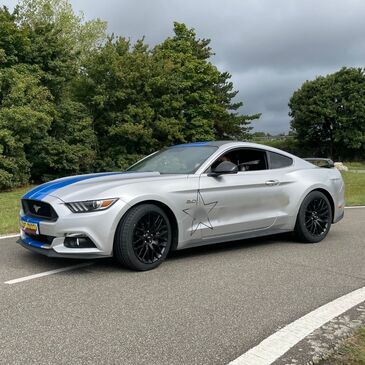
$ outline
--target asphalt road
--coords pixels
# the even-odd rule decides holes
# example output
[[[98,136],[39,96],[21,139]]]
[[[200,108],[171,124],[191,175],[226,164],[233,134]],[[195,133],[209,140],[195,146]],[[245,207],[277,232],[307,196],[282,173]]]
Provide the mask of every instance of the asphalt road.
[[[75,264],[80,261],[52,259],[31,253],[16,244],[14,239],[0,240],[0,364],[7,364],[161,364],[226,364],[280,328],[327,302],[365,285],[365,209],[346,210],[346,218],[334,226],[325,241],[312,245],[296,243],[289,237],[271,237],[205,247],[174,253],[162,266],[151,272],[139,273],[123,270],[111,259],[100,260],[91,266],[11,285],[3,284],[9,280]]]

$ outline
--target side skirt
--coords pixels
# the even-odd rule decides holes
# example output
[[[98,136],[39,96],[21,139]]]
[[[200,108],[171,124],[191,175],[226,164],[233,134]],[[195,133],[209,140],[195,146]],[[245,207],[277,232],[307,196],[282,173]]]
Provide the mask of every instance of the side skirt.
[[[292,232],[292,230],[286,229],[281,229],[272,227],[272,228],[260,230],[250,231],[242,233],[231,234],[229,235],[224,235],[216,237],[203,239],[198,241],[191,242],[191,241],[179,244],[178,243],[177,250],[188,248],[197,247],[211,244],[227,242],[234,241],[242,240],[251,238],[267,236],[271,235],[287,233],[288,232]]]

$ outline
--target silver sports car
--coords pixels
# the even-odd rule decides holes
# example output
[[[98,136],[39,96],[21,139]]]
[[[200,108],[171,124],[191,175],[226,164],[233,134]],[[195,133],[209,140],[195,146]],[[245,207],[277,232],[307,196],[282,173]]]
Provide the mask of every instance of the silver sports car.
[[[338,222],[344,216],[344,185],[340,172],[333,168],[322,168],[286,152],[266,146],[246,142],[216,141],[176,145],[157,152],[139,161],[124,172],[99,173],[62,178],[41,185],[23,195],[20,215],[21,229],[20,244],[33,251],[53,257],[94,258],[113,256],[126,267],[137,270],[148,270],[157,267],[166,257],[169,251],[208,244],[293,231],[299,241],[311,243],[318,242],[326,237],[332,223]]]

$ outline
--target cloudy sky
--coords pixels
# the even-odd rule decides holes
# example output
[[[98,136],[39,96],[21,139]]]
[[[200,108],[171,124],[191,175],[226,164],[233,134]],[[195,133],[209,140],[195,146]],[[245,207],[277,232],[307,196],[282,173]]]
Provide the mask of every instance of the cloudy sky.
[[[243,113],[262,113],[260,120],[253,123],[255,130],[276,133],[289,131],[288,101],[293,91],[299,88],[303,82],[334,71],[343,66],[365,67],[365,0],[359,0],[185,0],[70,0],[76,11],[83,11],[87,19],[98,17],[107,21],[109,31],[135,40],[143,36],[150,45],[154,45],[172,34],[172,21],[183,22],[195,29],[200,38],[210,38],[212,47],[216,54],[212,60],[220,70],[230,71],[236,89],[239,90],[238,98],[244,102]],[[4,4],[12,8],[17,1],[11,0],[0,0],[0,4]]]

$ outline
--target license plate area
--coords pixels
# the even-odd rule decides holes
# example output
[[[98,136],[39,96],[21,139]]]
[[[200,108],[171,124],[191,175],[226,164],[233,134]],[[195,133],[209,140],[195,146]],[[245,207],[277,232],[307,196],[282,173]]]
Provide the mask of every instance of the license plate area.
[[[39,227],[38,223],[32,222],[27,220],[23,218],[21,218],[20,221],[20,225],[23,232],[34,235],[38,235],[39,233]]]

